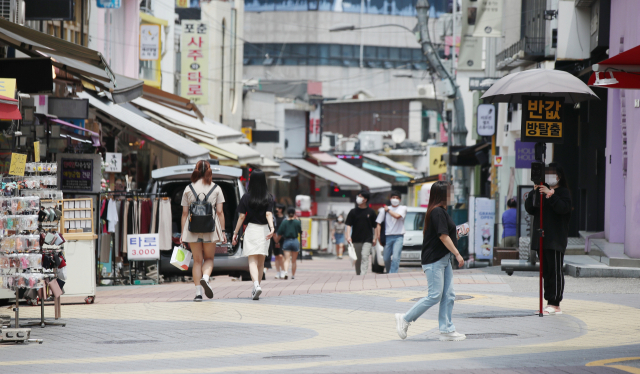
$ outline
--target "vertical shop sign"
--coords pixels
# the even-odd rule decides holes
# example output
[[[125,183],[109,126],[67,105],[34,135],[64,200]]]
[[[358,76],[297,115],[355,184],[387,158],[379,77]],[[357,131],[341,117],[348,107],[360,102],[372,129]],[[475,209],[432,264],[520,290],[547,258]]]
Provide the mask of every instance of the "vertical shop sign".
[[[60,172],[60,189],[64,191],[92,191],[93,173],[93,159],[69,159],[63,158],[61,163],[62,169]]]
[[[16,83],[16,79],[12,78],[0,78],[0,95],[3,96],[11,98],[15,98]]]
[[[523,142],[519,140],[515,140],[515,148],[516,158],[515,167],[523,169],[531,169],[531,164],[535,159],[535,143],[527,142]]]
[[[160,59],[161,43],[160,37],[161,33],[160,34],[161,25],[140,24],[140,35],[139,58],[142,61],[154,61]]]
[[[480,104],[477,108],[477,132],[479,136],[492,136],[495,134],[496,122],[496,113],[495,106],[491,104]]]
[[[476,20],[473,35],[475,37],[502,37],[502,24],[503,4],[503,0],[483,0],[477,2],[476,14],[475,19]]]
[[[447,151],[447,147],[439,147],[433,146],[428,148],[429,169],[428,170],[430,176],[439,174],[446,173],[447,169],[447,162],[444,158],[444,155]]]
[[[321,128],[320,124],[321,116],[321,112],[320,105],[316,104],[314,110],[309,112],[309,127],[308,142],[309,144],[320,143],[321,141]]]
[[[11,162],[10,166],[9,175],[24,176],[27,155],[20,154],[16,153],[12,153],[11,158]]]
[[[563,143],[563,111],[564,97],[522,96],[521,141],[528,142],[538,142],[559,143]]]
[[[106,152],[105,161],[106,164],[105,168],[105,172],[113,172],[118,173],[122,172],[122,153],[116,153]]]
[[[474,234],[475,258],[492,260],[494,227],[495,215],[495,200],[484,198],[476,198],[474,206],[475,210]]]
[[[311,236],[312,222],[310,218],[300,218],[301,224],[301,231],[302,231],[300,236],[301,244],[301,249],[311,249]]]
[[[34,143],[34,161],[36,162],[40,162],[40,143],[41,142],[37,141],[35,142]]]
[[[205,23],[198,21],[183,21],[183,28],[181,40],[181,64],[182,68],[181,81],[181,96],[190,100],[199,105],[203,105],[208,103],[208,53],[209,48],[208,37],[208,27]]]
[[[478,9],[476,5],[480,2],[468,0],[462,0],[461,34],[460,51],[458,58],[457,70],[483,70],[483,39],[474,36],[477,20],[477,13]]]

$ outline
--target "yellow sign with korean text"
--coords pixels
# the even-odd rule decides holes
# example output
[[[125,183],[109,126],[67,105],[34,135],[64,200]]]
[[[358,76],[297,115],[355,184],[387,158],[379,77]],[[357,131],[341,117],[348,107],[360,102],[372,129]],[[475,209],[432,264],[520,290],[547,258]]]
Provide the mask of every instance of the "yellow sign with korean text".
[[[241,128],[241,131],[245,136],[248,140],[250,142],[252,142],[252,131],[253,129],[249,127],[245,127]]]
[[[559,143],[563,143],[563,111],[564,97],[530,96],[522,96],[522,111],[521,134],[521,141],[528,142],[538,142]]]
[[[10,169],[8,174],[18,176],[24,176],[25,169],[26,163],[27,155],[20,154],[16,153],[12,153],[11,160]]]
[[[301,245],[301,249],[311,249],[312,222],[311,218],[300,218],[301,224],[301,231],[300,237]]]
[[[11,98],[15,98],[16,83],[16,79],[14,78],[0,78],[0,95]]]
[[[36,162],[40,162],[40,142],[38,141],[36,142],[34,142],[34,161]]]
[[[182,68],[181,79],[181,96],[190,100],[194,103],[200,105],[208,104],[208,73],[209,69],[208,64],[209,47],[208,32],[208,25],[200,21],[183,21],[182,24],[183,29],[181,39],[181,64]]]
[[[444,156],[447,152],[447,147],[432,147],[434,146],[428,148],[429,169],[428,171],[430,176],[435,175],[446,173],[447,169],[447,161]]]

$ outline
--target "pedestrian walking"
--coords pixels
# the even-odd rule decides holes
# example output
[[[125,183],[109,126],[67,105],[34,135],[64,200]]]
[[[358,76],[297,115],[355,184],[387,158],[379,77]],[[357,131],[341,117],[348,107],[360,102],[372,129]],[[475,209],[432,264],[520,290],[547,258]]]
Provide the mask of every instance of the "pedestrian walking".
[[[344,218],[342,214],[337,217],[337,221],[333,225],[332,235],[333,241],[336,247],[336,251],[337,259],[342,259],[343,257],[345,238],[345,227]]]
[[[277,235],[278,239],[283,238],[284,264],[284,279],[288,279],[288,269],[289,261],[291,261],[291,278],[295,280],[295,275],[297,267],[297,259],[300,248],[299,235],[302,233],[300,220],[295,219],[295,208],[289,207],[287,210],[287,219],[282,222],[278,229]]]
[[[212,182],[212,171],[208,161],[202,160],[197,162],[191,177],[191,184],[184,189],[181,204],[183,210],[181,221],[181,242],[189,245],[193,258],[192,276],[196,287],[196,295],[193,301],[202,301],[202,291],[209,299],[213,298],[213,291],[209,284],[209,280],[214,266],[215,247],[217,242],[226,243],[225,224],[225,217],[223,211],[224,196],[221,188]],[[210,203],[211,207],[215,207],[214,228],[213,232],[199,233],[190,232],[188,222],[190,205],[198,200]]]
[[[455,298],[455,293],[453,287],[453,274],[451,261],[454,256],[461,268],[465,263],[457,248],[457,233],[456,226],[446,210],[450,186],[448,182],[438,181],[433,184],[430,191],[430,195],[423,232],[423,241],[421,257],[422,268],[426,275],[428,282],[428,295],[419,301],[405,314],[395,313],[397,332],[401,339],[406,339],[409,325],[416,320],[431,307],[439,303],[439,319],[440,341],[458,341],[466,339],[465,335],[457,332],[452,320],[452,314]]]
[[[274,245],[273,252],[275,259],[276,274],[275,279],[284,279],[284,253],[282,247],[285,238],[277,238],[280,240],[275,240],[275,234],[273,239]],[[286,207],[282,204],[277,203],[275,206],[275,210],[276,214],[275,219],[275,228],[276,232],[282,223],[285,219],[284,211]]]
[[[407,212],[407,206],[400,205],[401,199],[400,191],[392,191],[390,195],[390,206],[385,205],[378,215],[376,222],[377,222],[376,233],[374,242],[380,239],[382,230],[384,224],[385,239],[383,257],[384,257],[385,269],[387,273],[396,273],[398,272],[404,240],[405,229],[404,222]]]
[[[539,233],[537,229],[540,225],[540,192],[544,193],[543,212],[543,261],[542,265],[544,297],[548,305],[544,308],[543,314],[563,314],[559,304],[563,300],[564,282],[563,266],[564,262],[564,256],[568,241],[568,231],[572,202],[567,180],[562,166],[556,163],[551,163],[545,171],[545,184],[535,185],[525,201],[525,211],[534,216],[533,225],[534,229],[531,244],[533,249],[539,252]]]
[[[238,221],[234,232],[232,244],[235,246],[238,241],[238,234],[243,224],[246,223],[243,242],[242,255],[248,257],[250,272],[251,277],[254,283],[252,294],[252,299],[257,301],[262,292],[260,284],[263,277],[264,267],[264,258],[268,253],[270,240],[274,234],[273,211],[274,203],[274,199],[268,191],[265,174],[260,169],[254,169],[249,178],[248,191],[242,197],[238,206],[237,211],[239,215]]]
[[[507,202],[507,209],[502,215],[503,232],[502,237],[503,238],[502,245],[503,247],[510,248],[518,247],[516,232],[517,218],[517,212],[515,208],[517,207],[517,203],[514,198],[510,198]]]
[[[346,241],[353,244],[357,257],[355,264],[356,275],[366,275],[368,268],[372,245],[375,245],[373,232],[376,225],[375,221],[377,216],[374,210],[369,207],[368,203],[370,199],[370,192],[362,190],[357,196],[356,201],[357,206],[348,213],[346,221]]]

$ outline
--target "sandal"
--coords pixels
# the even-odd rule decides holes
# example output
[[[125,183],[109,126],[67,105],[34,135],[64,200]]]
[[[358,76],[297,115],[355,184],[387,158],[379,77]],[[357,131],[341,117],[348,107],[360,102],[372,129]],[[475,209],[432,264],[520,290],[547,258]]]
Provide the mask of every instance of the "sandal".
[[[562,311],[558,311],[552,306],[546,306],[543,311],[548,313],[550,315],[561,315],[562,313]]]

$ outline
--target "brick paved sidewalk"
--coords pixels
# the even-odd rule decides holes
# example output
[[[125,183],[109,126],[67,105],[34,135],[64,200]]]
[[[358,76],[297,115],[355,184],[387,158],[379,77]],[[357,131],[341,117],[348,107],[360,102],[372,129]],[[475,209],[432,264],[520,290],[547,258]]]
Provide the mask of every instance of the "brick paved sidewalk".
[[[427,286],[427,279],[419,267],[407,268],[411,271],[394,274],[381,274],[369,273],[364,276],[357,276],[349,260],[337,260],[333,258],[318,258],[299,262],[295,280],[275,280],[275,270],[266,271],[266,280],[262,282],[263,297],[358,291],[419,286]],[[194,294],[194,283],[180,282],[150,286],[104,286],[98,287],[95,303],[108,304],[158,302],[193,300]],[[252,282],[236,281],[233,277],[217,276],[210,284],[214,291],[214,299],[224,299],[245,298],[249,296],[252,288]],[[454,275],[454,284],[505,284],[501,276],[483,273],[478,270],[455,270]],[[63,303],[84,303],[84,298],[63,298]]]

